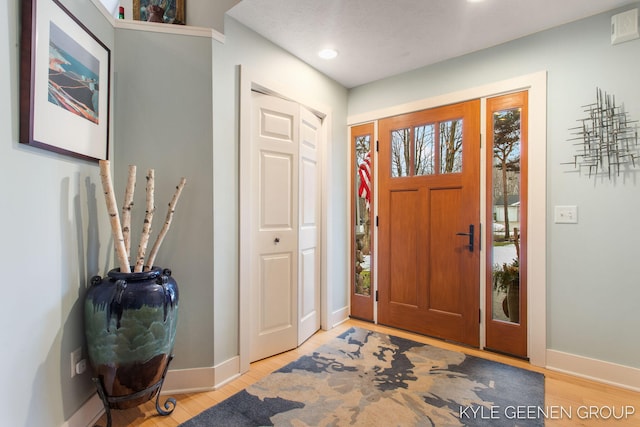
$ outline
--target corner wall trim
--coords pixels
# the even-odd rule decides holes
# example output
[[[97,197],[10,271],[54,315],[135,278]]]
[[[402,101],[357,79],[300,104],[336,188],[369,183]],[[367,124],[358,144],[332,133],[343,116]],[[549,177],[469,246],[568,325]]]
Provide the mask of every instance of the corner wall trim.
[[[164,395],[190,393],[214,390],[215,378],[215,367],[206,367],[204,368],[183,369],[169,370],[164,381],[161,393]]]
[[[346,306],[332,312],[330,317],[329,324],[330,329],[331,329],[344,322],[349,319],[349,315],[350,307]]]
[[[554,350],[548,349],[546,357],[547,369],[614,386],[638,392],[640,392],[640,369],[576,355]]]

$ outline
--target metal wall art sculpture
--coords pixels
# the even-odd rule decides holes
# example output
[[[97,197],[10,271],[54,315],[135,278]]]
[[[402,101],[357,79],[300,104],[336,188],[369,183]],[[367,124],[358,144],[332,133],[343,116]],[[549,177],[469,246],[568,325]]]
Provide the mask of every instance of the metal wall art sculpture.
[[[623,106],[616,105],[615,96],[603,92],[600,88],[596,88],[596,102],[583,106],[586,117],[578,120],[582,125],[569,129],[574,137],[569,139],[577,149],[573,162],[568,162],[563,164],[571,164],[580,172],[585,169],[588,171],[588,176],[605,175],[610,179],[624,171],[638,166],[638,139],[637,120],[629,120]]]

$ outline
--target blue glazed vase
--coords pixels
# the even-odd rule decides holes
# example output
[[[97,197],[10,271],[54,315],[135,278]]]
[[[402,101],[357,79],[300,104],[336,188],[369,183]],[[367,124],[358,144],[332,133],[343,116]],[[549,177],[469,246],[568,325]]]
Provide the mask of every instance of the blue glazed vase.
[[[171,270],[154,267],[148,271],[133,273],[122,273],[119,268],[109,271],[107,277],[94,276],[91,280],[91,285],[85,297],[85,330],[89,360],[94,372],[94,381],[99,381],[109,400],[110,407],[117,409],[131,408],[151,399],[159,392],[169,363],[172,358],[177,323],[179,295],[177,283],[171,275]]]

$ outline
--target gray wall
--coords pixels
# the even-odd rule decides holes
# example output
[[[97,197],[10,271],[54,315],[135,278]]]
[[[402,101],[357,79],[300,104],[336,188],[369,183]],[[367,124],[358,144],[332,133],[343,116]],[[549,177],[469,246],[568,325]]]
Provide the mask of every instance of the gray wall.
[[[346,126],[347,116],[542,70],[548,70],[548,243],[547,302],[548,348],[636,367],[640,344],[634,338],[640,319],[640,289],[637,285],[637,243],[640,239],[635,212],[640,209],[637,172],[614,181],[589,179],[568,173],[560,163],[572,159],[568,130],[582,114],[579,106],[591,102],[596,85],[615,95],[634,119],[640,118],[640,86],[636,77],[640,64],[640,40],[614,46],[609,45],[609,13],[454,60],[351,90],[346,90],[227,17],[225,26],[226,44],[191,37],[135,36],[126,30],[116,32],[91,3],[80,0],[63,1],[96,35],[115,51],[116,86],[113,102],[118,106],[113,143],[117,186],[122,188],[126,166],[135,161],[142,175],[148,166],[156,169],[159,199],[169,197],[180,176],[190,178],[157,264],[171,264],[181,288],[181,307],[174,368],[209,367],[237,355],[238,319],[238,63],[259,71],[266,80],[272,80],[313,97],[332,108],[331,151],[332,174],[329,231],[336,244],[330,248],[330,284],[335,287],[331,310],[346,305]],[[94,390],[87,374],[70,379],[69,352],[84,344],[81,303],[90,275],[103,274],[113,266],[111,236],[101,193],[97,165],[18,144],[19,0],[9,0],[0,6],[0,58],[9,58],[0,65],[0,177],[3,277],[2,337],[6,347],[1,356],[4,368],[0,402],[4,423],[14,426],[60,425],[81,407]],[[577,204],[580,223],[572,226],[551,223],[553,205]],[[152,76],[136,75],[134,57],[162,73]],[[145,56],[162,45],[168,51],[162,60]],[[169,80],[159,91],[173,102],[158,102],[154,88]],[[150,102],[145,108],[138,105],[138,92]]]
[[[331,108],[334,118],[330,134],[334,148],[331,159],[337,171],[331,182],[338,187],[329,214],[329,227],[338,245],[331,250],[332,277],[328,278],[338,291],[336,309],[346,306],[346,291],[342,286],[346,277],[345,205],[344,180],[347,90],[231,20],[226,44],[203,38],[113,29],[92,3],[68,0],[64,4],[111,48],[113,64],[111,153],[116,191],[123,192],[128,164],[137,164],[139,177],[133,226],[141,225],[144,202],[144,173],[148,167],[156,170],[156,221],[165,215],[164,209],[181,175],[188,179],[171,228],[155,264],[172,268],[180,287],[180,313],[173,369],[211,367],[238,355],[238,64],[245,64],[262,73],[266,79],[285,83],[291,89],[309,94]],[[88,373],[70,379],[69,353],[84,344],[82,304],[89,276],[104,275],[115,265],[109,222],[104,204],[97,165],[18,144],[19,1],[9,0],[0,16],[3,36],[0,40],[0,55],[5,58],[0,75],[0,140],[0,187],[3,198],[0,219],[5,226],[0,247],[5,281],[5,307],[2,311],[3,338],[8,350],[1,353],[5,368],[0,398],[5,423],[17,426],[62,425],[95,393]]]
[[[89,276],[105,273],[113,261],[109,222],[104,204],[97,164],[60,155],[18,143],[19,135],[19,33],[20,1],[10,0],[1,2],[0,12],[0,114],[0,222],[2,226],[0,252],[3,273],[1,323],[3,349],[0,356],[4,368],[0,389],[0,409],[3,426],[45,426],[60,425],[75,412],[95,390],[87,373],[71,379],[70,352],[84,345],[83,318],[83,300]],[[113,28],[90,2],[82,0],[63,0],[64,4],[113,50]]]
[[[169,232],[163,242],[155,264],[172,270],[179,287],[180,296],[178,328],[176,333],[175,354],[170,369],[213,366],[213,276],[214,266],[213,241],[213,162],[212,65],[212,39],[203,37],[180,36],[142,31],[116,29],[115,34],[115,51],[114,60],[116,72],[115,113],[114,184],[119,195],[124,194],[129,164],[137,165],[137,183],[132,222],[132,250],[137,248],[145,211],[145,173],[151,167],[155,172],[155,198],[156,212],[153,219],[151,246],[165,219],[168,204],[181,177],[185,176],[187,182],[177,206]]]
[[[354,115],[544,70],[548,70],[547,116],[547,348],[629,366],[640,367],[640,342],[635,338],[640,322],[638,272],[638,243],[640,239],[637,216],[640,206],[638,191],[640,170],[636,169],[615,180],[594,179],[567,172],[573,169],[560,163],[573,161],[574,148],[567,140],[570,136],[568,129],[578,124],[576,120],[585,117],[580,106],[594,102],[596,86],[615,95],[617,102],[622,103],[632,119],[640,120],[640,86],[638,78],[640,67],[640,39],[613,46],[610,42],[610,17],[620,11],[615,11],[567,25],[476,53],[350,90],[348,114]],[[553,209],[554,205],[578,205],[578,225],[553,224]]]

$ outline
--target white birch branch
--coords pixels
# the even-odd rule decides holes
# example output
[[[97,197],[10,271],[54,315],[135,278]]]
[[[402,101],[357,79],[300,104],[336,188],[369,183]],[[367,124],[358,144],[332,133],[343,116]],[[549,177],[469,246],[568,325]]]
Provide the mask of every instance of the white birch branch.
[[[145,267],[145,270],[149,270],[153,266],[157,253],[162,242],[170,227],[175,209],[177,203],[183,189],[186,184],[186,178],[183,177],[178,185],[174,194],[168,206],[168,209],[165,221],[161,230],[158,235],[149,255],[148,260]]]
[[[145,254],[151,231],[151,225],[155,209],[154,204],[154,170],[149,168],[146,179],[147,180],[146,193],[146,210],[142,233],[138,248],[137,261],[133,272],[142,272],[144,264]]]
[[[111,177],[110,170],[110,162],[107,160],[100,160],[99,162],[101,179],[107,207],[114,239],[114,244],[117,258],[120,265],[120,272],[130,272],[130,266],[125,248],[121,225]]]
[[[131,253],[130,249],[131,241],[131,218],[136,176],[136,165],[129,165],[129,172],[122,210],[122,230],[127,258],[131,260]]]

